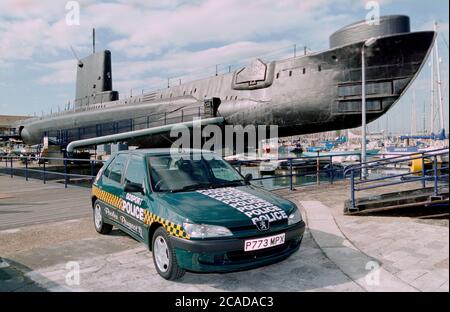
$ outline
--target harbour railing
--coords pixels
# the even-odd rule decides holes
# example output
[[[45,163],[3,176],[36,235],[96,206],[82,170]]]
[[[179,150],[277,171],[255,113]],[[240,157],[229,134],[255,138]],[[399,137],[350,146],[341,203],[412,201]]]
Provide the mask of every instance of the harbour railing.
[[[98,170],[103,164],[106,161],[100,160],[69,158],[44,157],[30,156],[0,156],[0,163],[3,164],[3,168],[0,172],[8,175],[12,178],[16,175],[24,177],[27,181],[30,179],[35,179],[42,180],[45,185],[50,180],[64,179],[63,180],[66,189],[71,182],[71,179],[80,179],[88,181],[92,183],[94,180]],[[75,166],[84,173],[71,173],[70,171]],[[50,166],[51,161],[55,164]],[[18,166],[16,162],[21,163]],[[53,169],[60,169],[59,171]]]
[[[254,177],[251,181],[263,183],[262,181],[283,179],[283,183],[279,188],[288,188],[293,191],[298,185],[313,184],[319,185],[325,183],[333,184],[336,180],[349,179],[352,205],[356,204],[356,194],[360,191],[421,181],[423,189],[432,182],[435,189],[435,194],[439,194],[439,187],[446,178],[448,183],[448,164],[438,167],[438,159],[449,154],[449,148],[418,153],[413,155],[401,155],[384,159],[379,159],[361,163],[361,153],[342,153],[330,154],[318,152],[316,156],[283,157],[275,158],[262,158],[230,162],[244,176],[246,169],[252,167],[260,171],[263,166],[273,163],[273,171],[268,174],[262,174],[258,177]],[[92,183],[98,171],[105,161],[104,160],[26,156],[0,156],[0,173],[8,175],[12,178],[17,175],[29,179],[37,179],[42,180],[44,184],[51,180],[60,180],[66,187],[77,179]],[[370,175],[365,179],[361,176],[364,169],[371,172],[401,163],[409,162],[419,160],[422,164],[420,172],[411,170],[407,173]],[[353,163],[338,163],[336,157],[354,157]]]
[[[49,137],[56,145],[65,146],[70,142],[80,140],[111,135],[138,130],[191,121],[197,118],[208,118],[215,114],[214,109],[210,99],[206,99],[203,105],[196,105],[189,107],[185,107],[170,113],[165,112],[151,113],[147,115],[117,120],[110,122],[100,122],[91,126],[83,126],[72,128],[47,131],[43,133],[43,137]]]
[[[252,178],[255,182],[268,180],[287,179],[288,183],[279,188],[288,188],[293,191],[297,185],[296,181],[308,177],[311,182],[319,185],[324,182],[333,184],[335,180],[345,178],[344,173],[346,167],[335,162],[336,157],[356,157],[358,163],[361,163],[361,153],[347,153],[328,155],[324,155],[317,151],[317,156],[283,157],[272,159],[267,159],[242,160],[231,163],[240,173],[243,173],[243,167],[255,167],[275,161],[277,168],[273,169],[273,174]],[[29,178],[42,180],[44,184],[51,180],[63,180],[65,187],[74,182],[73,179],[81,179],[87,181],[93,182],[98,170],[105,161],[101,160],[70,158],[42,157],[31,156],[0,156],[0,173],[8,175],[12,178],[17,175],[24,177],[28,181]],[[288,173],[277,174],[276,171],[284,171]],[[73,170],[81,171],[83,173],[72,173]]]
[[[233,164],[242,175],[243,172],[242,167],[247,166],[258,166],[261,170],[261,166],[275,162],[278,166],[273,172],[274,174],[261,175],[260,177],[254,178],[251,181],[261,181],[283,179],[288,179],[288,186],[283,186],[279,189],[288,188],[292,191],[301,184],[302,178],[309,178],[309,184],[314,184],[319,185],[324,182],[332,184],[337,180],[345,178],[345,171],[349,163],[340,163],[335,159],[345,157],[352,157],[357,158],[352,163],[361,164],[362,157],[360,152],[350,153],[337,153],[330,155],[329,153],[317,151],[317,155],[287,157],[258,159],[250,160],[243,160],[235,161]],[[276,171],[285,171],[288,173],[277,174]]]
[[[370,161],[356,165],[349,166],[344,172],[344,176],[350,176],[350,209],[357,209],[357,193],[364,191],[388,187],[396,185],[420,182],[422,189],[429,187],[432,183],[433,196],[439,197],[449,183],[448,164],[449,148],[442,148],[440,149],[414,153],[410,155],[400,155],[382,159]],[[420,162],[416,171],[413,165],[408,172],[395,174],[383,175],[376,175],[371,178],[369,173],[364,179],[360,172],[367,171],[375,171],[379,169],[384,169],[389,166],[394,166],[405,161],[410,162]],[[446,157],[448,161],[441,161]]]

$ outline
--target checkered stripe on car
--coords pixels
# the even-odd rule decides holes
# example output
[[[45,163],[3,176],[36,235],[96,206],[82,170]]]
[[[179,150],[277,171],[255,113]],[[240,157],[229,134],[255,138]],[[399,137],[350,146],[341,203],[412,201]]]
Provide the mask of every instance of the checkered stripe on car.
[[[147,210],[144,210],[144,224],[149,225],[155,222],[162,224],[168,233],[172,236],[187,239],[189,239],[189,235],[183,230],[182,226],[169,221],[162,218],[152,213]],[[93,185],[92,190],[92,196],[96,197],[100,200],[115,208],[120,209],[122,205],[122,199],[110,193],[104,191]]]
[[[122,205],[122,200],[120,197],[116,196],[115,195],[104,191],[93,185],[92,190],[92,195],[96,197],[100,200],[113,207],[119,209]]]
[[[144,223],[148,225],[150,225],[155,222],[162,224],[168,233],[173,236],[186,239],[189,239],[189,235],[183,230],[182,226],[171,222],[160,217],[146,210],[145,212],[144,210]]]

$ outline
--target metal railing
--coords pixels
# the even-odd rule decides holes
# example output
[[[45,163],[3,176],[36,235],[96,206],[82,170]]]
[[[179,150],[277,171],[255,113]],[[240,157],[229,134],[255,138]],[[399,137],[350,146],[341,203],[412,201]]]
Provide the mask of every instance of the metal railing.
[[[427,188],[427,182],[433,182],[433,196],[440,196],[440,190],[445,184],[448,185],[448,169],[448,165],[439,167],[438,157],[449,156],[449,148],[444,148],[435,150],[415,153],[408,155],[401,155],[378,160],[371,161],[357,165],[351,166],[344,171],[344,176],[350,175],[350,199],[352,209],[356,209],[356,193],[362,191],[416,182],[420,182],[423,189]],[[406,173],[401,173],[371,178],[362,179],[361,176],[357,180],[357,175],[364,170],[370,170],[383,169],[390,165],[395,165],[406,162],[412,162],[416,160],[421,161],[421,169],[416,171],[410,170]],[[427,170],[427,165],[432,167]]]
[[[42,157],[20,156],[0,156],[0,161],[4,166],[2,171],[12,178],[16,175],[24,176],[27,182],[31,178],[36,178],[42,180],[45,185],[50,179],[57,177],[64,179],[64,185],[66,189],[72,178],[81,178],[93,182],[97,173],[95,169],[96,165],[102,165],[106,161],[101,160],[66,158]],[[87,166],[88,174],[69,173],[71,166],[77,164],[77,165],[84,164]],[[51,168],[57,168],[61,169],[61,166],[57,166],[49,167],[49,162],[53,161],[62,163],[63,172],[51,170]],[[22,165],[13,166],[18,160]],[[29,167],[34,164],[39,166],[37,167]]]
[[[53,130],[43,133],[43,137],[47,136],[48,137],[54,139],[57,145],[66,145],[72,141],[104,136],[137,130],[160,126],[193,120],[195,118],[210,117],[204,104],[199,106],[193,106],[179,109],[172,112],[154,113],[142,116],[117,120],[113,122],[100,123],[89,126],[83,126],[65,129]]]
[[[96,174],[96,166],[102,165],[105,161],[88,159],[65,158],[43,157],[17,156],[4,156],[0,158],[3,169],[0,172],[8,175],[12,178],[16,175],[24,176],[27,182],[29,178],[34,178],[42,180],[45,185],[50,178],[61,177],[64,181],[66,189],[72,178],[81,178],[93,181]],[[351,153],[328,155],[321,155],[319,151],[316,156],[291,157],[272,159],[261,159],[238,161],[233,164],[242,174],[242,167],[248,165],[260,164],[264,162],[277,161],[283,169],[289,172],[288,174],[265,176],[253,179],[253,181],[259,181],[280,179],[285,178],[289,178],[289,189],[294,191],[295,187],[294,178],[308,177],[315,177],[315,183],[318,185],[324,182],[323,176],[327,177],[326,181],[332,184],[339,178],[345,178],[344,173],[345,167],[336,165],[333,161],[334,157],[351,156],[357,156],[359,164],[361,161],[361,153]],[[89,174],[70,173],[69,171],[74,163],[79,164],[86,164]],[[48,162],[59,162],[61,166],[49,166]],[[16,161],[20,161],[22,165],[17,165]],[[60,171],[51,170],[57,167]],[[39,167],[33,166],[33,164]]]
[[[385,159],[381,159],[370,161],[365,164],[361,163],[361,153],[347,153],[328,155],[323,155],[318,151],[316,156],[288,157],[272,159],[268,158],[236,161],[232,164],[241,173],[244,166],[259,166],[263,163],[274,161],[278,164],[277,170],[287,171],[287,174],[272,174],[254,178],[253,181],[260,181],[282,179],[289,179],[286,188],[293,190],[300,184],[293,181],[307,176],[317,185],[324,183],[333,184],[336,180],[350,178],[350,187],[352,204],[355,204],[356,193],[360,191],[394,185],[421,181],[425,189],[427,181],[434,181],[435,193],[438,194],[438,182],[444,178],[448,178],[448,174],[438,174],[449,167],[439,167],[434,164],[432,169],[426,169],[425,164],[428,158],[437,163],[437,157],[448,154],[448,149],[425,152],[413,157],[402,155]],[[27,180],[31,178],[41,179],[45,185],[50,180],[59,177],[64,180],[65,188],[70,184],[72,178],[78,178],[93,181],[97,173],[97,169],[106,161],[100,160],[69,158],[14,156],[2,156],[0,160],[3,168],[2,173],[7,174],[12,178],[16,175],[21,175]],[[417,159],[422,159],[422,171],[402,173],[362,180],[361,175],[363,169],[373,170]],[[336,157],[352,157],[357,156],[357,164],[343,165],[336,164],[334,161]],[[88,174],[70,173],[71,169],[82,167]],[[49,165],[49,162],[57,162],[61,165]],[[21,165],[17,165],[17,161],[21,161]],[[372,185],[373,181],[379,183]],[[401,179],[395,181],[391,179]],[[60,169],[58,171],[51,169]]]
[[[289,178],[289,184],[288,188],[292,191],[295,190],[294,179],[305,177],[314,177],[316,186],[323,183],[322,177],[325,176],[329,179],[325,180],[331,184],[339,178],[345,178],[344,174],[346,167],[337,165],[333,160],[337,157],[346,157],[357,156],[358,158],[357,162],[361,165],[361,153],[339,153],[331,155],[321,155],[321,152],[317,152],[317,156],[308,156],[290,157],[271,159],[267,158],[265,159],[245,160],[233,162],[235,166],[241,174],[242,172],[242,166],[256,164],[260,165],[265,162],[275,161],[281,163],[281,168],[289,172],[288,174],[264,176],[257,178],[253,178],[252,181],[259,181],[280,179],[285,178]]]

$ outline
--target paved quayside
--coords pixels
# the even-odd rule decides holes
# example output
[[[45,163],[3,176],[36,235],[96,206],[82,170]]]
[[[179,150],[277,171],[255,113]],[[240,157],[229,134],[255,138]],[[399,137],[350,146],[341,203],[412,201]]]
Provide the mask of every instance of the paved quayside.
[[[407,285],[404,290],[413,289],[421,291],[449,291],[449,227],[448,220],[424,220],[407,217],[401,217],[402,212],[397,212],[395,216],[388,214],[384,216],[343,216],[343,202],[349,198],[349,187],[348,182],[343,181],[332,185],[325,184],[318,187],[311,187],[303,188],[293,192],[286,190],[276,192],[298,203],[307,211],[309,226],[314,238],[331,260],[350,276],[354,273],[354,259],[361,257],[360,267],[355,270],[364,270],[361,266],[365,259],[381,263],[380,287],[366,286],[366,290],[394,290],[403,283]],[[359,255],[352,252],[348,259],[339,247],[349,244],[359,251]],[[397,191],[391,187],[387,191]]]
[[[344,217],[337,207],[340,199],[336,196],[336,207],[316,194],[312,195],[314,188],[306,188],[293,192],[285,190],[278,192],[297,202],[302,209],[309,228],[306,233],[300,251],[281,263],[254,270],[225,274],[188,274],[179,282],[169,282],[160,278],[154,269],[151,254],[144,246],[117,230],[107,236],[98,235],[93,228],[89,203],[89,189],[74,187],[66,189],[61,185],[53,183],[44,184],[40,181],[27,181],[16,177],[0,176],[0,258],[0,291],[231,291],[364,291],[397,290],[411,291],[424,290],[437,290],[448,291],[448,224],[443,226],[417,222],[412,219],[404,218]],[[80,285],[73,285],[71,272],[78,264],[80,269]],[[378,286],[371,263],[380,263],[382,267]],[[411,243],[419,235],[421,235],[419,242]]]
[[[11,178],[0,174],[0,230],[9,228],[18,227],[25,225],[36,224],[52,221],[66,220],[89,216],[91,215],[90,211],[84,208],[90,204],[89,189],[77,187],[71,187],[67,191],[62,184],[50,182],[44,185],[41,181],[31,180],[27,183],[24,178],[18,177]]]

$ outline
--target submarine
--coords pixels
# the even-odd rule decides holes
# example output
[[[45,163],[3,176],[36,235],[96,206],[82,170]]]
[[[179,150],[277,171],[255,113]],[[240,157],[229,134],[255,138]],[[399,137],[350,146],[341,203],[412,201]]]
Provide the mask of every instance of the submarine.
[[[375,120],[390,110],[406,91],[422,68],[437,36],[434,31],[411,32],[410,17],[402,15],[382,16],[377,24],[360,21],[344,27],[330,36],[330,47],[325,51],[269,62],[257,59],[241,69],[231,72],[121,99],[112,84],[111,51],[98,52],[80,60],[77,65],[76,98],[72,108],[60,113],[29,119],[18,123],[17,128],[23,141],[30,145],[41,144],[45,137],[51,142],[70,152],[80,148],[115,142],[124,142],[141,147],[164,147],[174,141],[168,135],[170,127],[191,122],[197,118],[201,118],[202,126],[209,124],[226,125],[277,125],[279,137],[361,127],[362,89],[362,49],[365,49],[367,114],[367,122]],[[368,40],[372,42],[370,46],[366,44]]]

